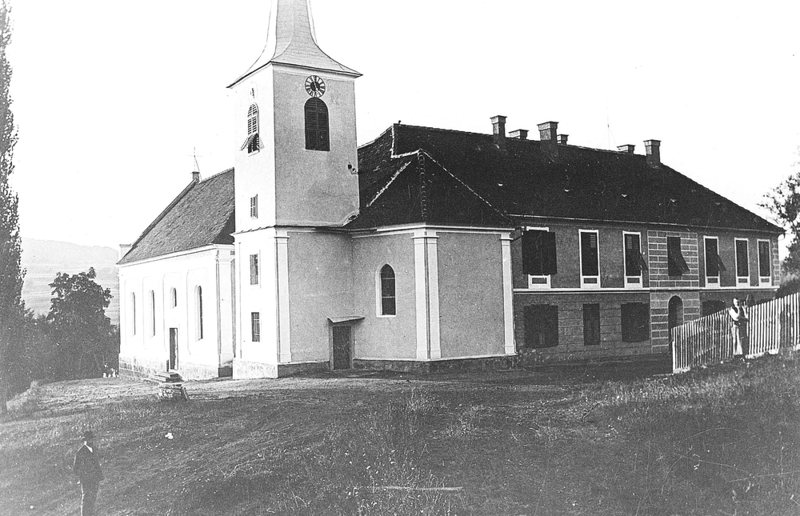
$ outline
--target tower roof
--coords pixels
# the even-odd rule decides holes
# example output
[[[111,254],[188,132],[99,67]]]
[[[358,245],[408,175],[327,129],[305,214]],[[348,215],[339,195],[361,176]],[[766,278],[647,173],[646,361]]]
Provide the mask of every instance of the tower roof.
[[[270,11],[267,42],[261,55],[247,71],[228,86],[231,87],[250,75],[271,63],[337,73],[357,77],[362,74],[337,62],[320,49],[316,40],[310,4],[310,0],[272,0],[272,6]]]

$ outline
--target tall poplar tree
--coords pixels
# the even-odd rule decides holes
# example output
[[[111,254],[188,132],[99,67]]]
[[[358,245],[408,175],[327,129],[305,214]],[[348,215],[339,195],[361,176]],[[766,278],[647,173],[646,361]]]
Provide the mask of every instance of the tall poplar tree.
[[[13,160],[13,152],[18,136],[11,107],[12,102],[9,91],[12,70],[8,60],[7,49],[11,39],[10,11],[9,0],[0,0],[0,413],[7,412],[7,400],[9,389],[9,369],[11,361],[10,352],[15,338],[21,334],[24,306],[21,299],[21,294],[24,272],[21,268],[21,242],[19,230],[18,205],[18,198],[11,188],[9,179],[14,169]]]

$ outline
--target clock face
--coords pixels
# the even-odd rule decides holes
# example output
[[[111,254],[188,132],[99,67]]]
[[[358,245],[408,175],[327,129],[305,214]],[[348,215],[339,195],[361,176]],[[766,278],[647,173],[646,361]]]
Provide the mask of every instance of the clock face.
[[[326,85],[322,78],[316,75],[312,75],[307,78],[305,82],[305,88],[308,94],[312,97],[319,97],[323,96],[326,90]]]

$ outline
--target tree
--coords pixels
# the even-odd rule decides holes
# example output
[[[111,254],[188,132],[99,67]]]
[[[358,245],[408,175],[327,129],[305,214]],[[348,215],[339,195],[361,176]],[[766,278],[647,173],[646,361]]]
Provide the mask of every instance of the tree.
[[[99,377],[105,364],[109,362],[116,351],[114,339],[116,332],[105,312],[112,297],[109,289],[105,289],[94,281],[96,274],[94,268],[88,271],[73,275],[58,273],[54,281],[50,286],[53,290],[53,297],[47,319],[50,325],[50,333],[55,349],[56,358],[59,369],[56,373],[57,377],[63,379],[93,377]]]
[[[771,213],[776,222],[786,230],[789,241],[788,248],[789,254],[783,263],[783,270],[784,274],[800,275],[800,241],[798,237],[800,233],[800,158],[793,166],[798,170],[766,195],[764,201],[760,205]],[[800,157],[800,145],[797,153]]]
[[[10,362],[9,354],[14,336],[19,334],[19,326],[23,324],[24,308],[21,298],[21,294],[24,272],[21,267],[21,242],[19,230],[18,205],[18,198],[9,184],[9,178],[13,171],[13,150],[18,137],[14,122],[9,91],[12,70],[7,57],[7,48],[11,40],[10,7],[7,0],[0,0],[0,413],[7,412],[7,400],[9,384]]]
[[[8,353],[10,369],[8,377],[10,393],[17,393],[24,392],[34,380],[50,380],[55,379],[55,367],[57,363],[54,356],[54,347],[49,337],[48,324],[44,315],[37,315],[31,310],[24,310],[24,322],[18,325],[12,336],[12,341]]]

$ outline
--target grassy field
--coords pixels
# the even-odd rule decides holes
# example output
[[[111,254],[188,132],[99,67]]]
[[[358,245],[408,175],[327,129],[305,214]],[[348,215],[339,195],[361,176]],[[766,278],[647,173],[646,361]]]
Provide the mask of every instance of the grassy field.
[[[270,514],[615,515],[800,515],[800,358],[784,354],[745,364],[730,364],[674,377],[639,377],[631,370],[583,369],[436,375],[326,375],[278,380],[189,382],[190,402],[158,402],[155,385],[116,379],[38,385],[12,402],[12,413],[0,421],[0,513],[10,515],[77,515],[79,491],[69,467],[83,429],[95,430],[106,477],[98,500],[101,515],[251,515]]]

